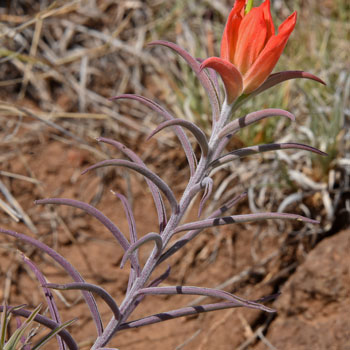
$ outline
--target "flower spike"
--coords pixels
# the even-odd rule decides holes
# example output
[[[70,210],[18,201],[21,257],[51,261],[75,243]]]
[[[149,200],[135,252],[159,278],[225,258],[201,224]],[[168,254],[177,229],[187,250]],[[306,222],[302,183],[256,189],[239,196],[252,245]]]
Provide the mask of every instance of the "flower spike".
[[[201,64],[201,68],[211,68],[217,71],[224,81],[228,103],[231,104],[238,97],[242,94],[248,95],[261,86],[268,77],[275,66],[296,24],[296,12],[290,15],[278,28],[278,35],[275,31],[270,9],[270,0],[266,0],[261,5],[246,12],[244,10],[245,0],[236,0],[235,4],[228,18],[222,38],[220,58],[216,57],[211,57],[207,59]]]

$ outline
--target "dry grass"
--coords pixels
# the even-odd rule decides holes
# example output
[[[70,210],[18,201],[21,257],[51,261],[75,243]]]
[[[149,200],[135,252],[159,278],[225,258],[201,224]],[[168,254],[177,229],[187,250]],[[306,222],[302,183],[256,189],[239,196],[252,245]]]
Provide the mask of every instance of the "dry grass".
[[[96,145],[95,138],[101,135],[118,139],[126,139],[134,145],[154,128],[157,117],[142,105],[125,101],[117,103],[109,101],[109,97],[124,93],[134,93],[157,99],[177,116],[195,121],[206,131],[209,127],[210,106],[203,90],[185,63],[172,52],[162,47],[149,48],[145,45],[152,40],[163,39],[178,43],[195,56],[204,58],[218,53],[221,33],[232,1],[138,0],[74,0],[50,1],[16,0],[7,2],[8,8],[0,8],[0,88],[0,160],[4,170],[10,160],[21,159],[22,146],[30,143],[44,132],[57,140],[88,150],[98,160],[109,156],[108,150]],[[298,119],[294,125],[277,118],[259,124],[240,133],[229,147],[272,142],[304,142],[329,153],[328,158],[312,157],[304,152],[282,152],[249,158],[215,176],[217,188],[213,199],[223,201],[249,188],[248,204],[252,212],[277,209],[296,212],[321,220],[321,226],[304,226],[301,233],[305,236],[323,234],[336,230],[335,217],[349,210],[350,146],[350,48],[350,6],[346,0],[330,1],[285,1],[275,0],[273,10],[279,24],[295,8],[299,14],[298,25],[278,65],[278,70],[303,69],[319,76],[327,83],[327,88],[308,81],[291,81],[266,92],[245,106],[241,114],[268,107],[283,108],[294,113]],[[28,171],[26,175],[0,171],[0,213],[10,220],[23,221],[32,232],[36,232],[35,225],[1,179],[15,178],[41,185]],[[159,147],[175,146],[172,134],[163,132],[158,137]]]

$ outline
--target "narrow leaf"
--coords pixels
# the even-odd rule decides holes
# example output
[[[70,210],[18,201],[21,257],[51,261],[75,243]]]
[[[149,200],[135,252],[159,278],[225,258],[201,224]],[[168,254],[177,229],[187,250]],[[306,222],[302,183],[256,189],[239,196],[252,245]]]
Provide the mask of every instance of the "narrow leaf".
[[[128,250],[125,253],[122,259],[120,266],[120,268],[123,268],[126,262],[132,253],[141,246],[147,242],[153,240],[155,243],[157,250],[155,257],[159,257],[161,253],[163,245],[163,242],[161,237],[159,234],[151,232],[146,235],[130,246]]]
[[[118,96],[111,98],[111,100],[126,99],[131,99],[136,100],[144,104],[156,112],[160,114],[167,120],[171,120],[176,119],[168,111],[158,104],[152,100],[142,96],[130,94],[123,94]],[[194,158],[195,160],[194,152],[192,148],[191,144],[188,139],[181,127],[175,127],[175,132],[180,141],[181,145],[182,145],[188,161],[190,167],[190,171],[191,177],[194,173],[195,169],[195,165]]]
[[[270,75],[262,85],[250,94],[255,96],[268,89],[282,82],[293,79],[302,78],[313,80],[320,83],[324,85],[326,85],[326,83],[322,80],[316,76],[310,73],[302,71],[281,71],[283,72],[278,72]]]
[[[69,206],[80,209],[99,220],[114,236],[124,250],[127,250],[130,244],[122,233],[116,225],[102,213],[94,207],[86,203],[77,200],[62,198],[50,198],[46,199],[36,200],[35,204],[43,205],[49,204],[64,205]]]
[[[171,269],[169,265],[168,266],[165,272],[161,275],[149,283],[148,287],[155,287],[157,286],[166,279],[170,275],[170,271]],[[145,297],[145,295],[141,295],[137,297],[135,301],[135,308]]]
[[[200,217],[205,204],[210,197],[213,187],[213,181],[210,177],[206,177],[202,182],[205,187],[204,193],[199,206],[198,217]]]
[[[291,113],[287,111],[281,109],[277,109],[269,108],[271,109],[266,109],[250,113],[242,117],[231,122],[224,127],[219,134],[220,139],[221,138],[229,134],[234,134],[241,129],[256,122],[268,117],[273,116],[283,116],[288,118],[293,121],[295,120],[295,116]]]
[[[153,197],[157,212],[160,230],[162,233],[167,223],[167,219],[165,207],[161,195],[157,186],[151,181],[146,178],[146,181],[149,187]],[[117,141],[111,139],[99,137],[97,141],[106,143],[112,145],[124,154],[131,160],[138,164],[146,166],[144,163],[138,155],[121,143]]]
[[[200,145],[203,156],[207,157],[209,148],[206,136],[202,130],[197,126],[193,123],[183,119],[176,119],[172,120],[166,121],[162,123],[152,132],[148,138],[149,139],[157,133],[163,129],[170,126],[179,125],[184,127],[191,131],[191,132],[195,137],[199,145]]]
[[[155,287],[159,285],[162,282],[169,277],[171,269],[170,265],[169,264],[165,272],[161,275],[155,279],[150,283],[148,287]]]
[[[130,238],[131,245],[137,242],[136,224],[132,210],[130,205],[129,202],[126,197],[113,191],[111,192],[120,199],[124,208],[129,226]],[[130,288],[137,276],[139,276],[140,272],[140,266],[138,258],[138,255],[134,252],[133,257],[134,258],[137,265],[137,270],[131,269],[130,272],[128,284],[128,288]]]
[[[323,156],[327,156],[327,154],[313,147],[307,145],[296,143],[272,143],[270,144],[266,144],[253,146],[240,149],[231,152],[217,159],[210,164],[209,163],[209,167],[213,169],[214,168],[234,160],[247,156],[254,154],[266,152],[270,151],[290,149],[299,149],[312,152]]]
[[[209,312],[213,311],[240,307],[234,302],[221,302],[217,303],[186,307],[157,314],[140,319],[124,323],[120,325],[120,330],[140,327],[157,323],[181,317],[193,315],[197,315],[201,313]],[[276,312],[272,308],[270,312]]]
[[[79,201],[71,199],[59,198],[50,198],[48,199],[36,200],[34,204],[50,204],[65,205],[77,208],[82,210],[99,220],[114,236],[118,242],[125,251],[129,248],[130,244],[123,234],[115,224],[102,213],[94,207],[86,203]],[[131,259],[132,264],[136,271],[138,270],[138,263],[133,256]]]
[[[72,277],[74,281],[79,282],[85,282],[79,273],[66,259],[54,250],[43,243],[35,239],[25,235],[13,231],[7,230],[0,228],[0,233],[8,235],[25,242],[36,247],[50,256],[59,264],[63,267],[66,272]],[[98,335],[102,335],[103,329],[102,322],[98,311],[96,303],[92,295],[88,292],[83,292],[84,298],[89,308],[97,329]]]
[[[192,69],[198,78],[208,95],[212,108],[213,115],[213,119],[218,120],[220,113],[220,105],[215,90],[212,85],[208,77],[200,68],[200,63],[186,51],[179,46],[173,43],[165,41],[160,40],[154,41],[147,45],[161,45],[169,48],[173,50],[179,54],[189,65]]]
[[[134,328],[136,328],[161,322],[174,319],[180,317],[192,315],[196,315],[202,313],[219,310],[239,307],[236,302],[221,302],[217,303],[186,307],[178,309],[156,314],[136,320],[120,324],[119,330]],[[277,312],[270,308],[271,312]]]
[[[126,197],[121,194],[112,191],[113,194],[121,200],[126,216],[128,223],[130,235],[130,241],[131,243],[135,243],[137,241],[136,224],[132,210],[129,202]]]
[[[48,288],[60,290],[78,290],[87,291],[95,293],[101,297],[109,307],[113,313],[116,320],[119,320],[121,316],[120,310],[119,310],[118,306],[110,294],[104,289],[100,286],[84,282],[76,282],[74,283],[62,284],[46,283],[44,286]]]
[[[58,309],[53,296],[51,292],[48,288],[44,287],[43,285],[47,282],[45,277],[44,276],[35,264],[26,256],[22,253],[21,254],[23,260],[29,267],[34,273],[39,282],[43,289],[43,292],[45,296],[49,308],[50,314],[52,319],[59,324],[61,324],[61,321]],[[61,338],[61,337],[57,335],[57,340],[59,347],[60,350],[65,350],[66,348],[65,344]]]
[[[188,232],[182,237],[173,244],[159,259],[158,264],[159,264],[168,258],[175,253],[181,248],[196,237],[203,229],[195,229],[197,230],[192,230]],[[247,192],[245,192],[236,196],[227,202],[222,206],[211,214],[207,219],[216,218],[223,214],[230,209],[236,204],[247,196]]]
[[[143,288],[138,291],[138,295],[177,295],[181,294],[192,295],[201,295],[218,298],[221,298],[231,302],[236,302],[237,306],[246,307],[263,310],[269,312],[273,312],[273,310],[265,306],[255,302],[243,299],[228,292],[220,290],[209,288],[189,286],[171,286],[167,287],[153,287]]]
[[[275,310],[267,307],[259,303],[261,300],[267,301],[271,299],[270,296],[253,301],[249,301],[235,296],[229,293],[206,288],[188,287],[176,286],[178,287],[162,287],[163,291],[157,290],[154,294],[191,294],[198,295],[197,292],[201,295],[206,295],[216,297],[223,297],[232,300],[232,298],[237,298],[233,301],[187,307],[149,316],[141,319],[121,324],[120,330],[148,325],[180,317],[218,310],[229,308],[234,308],[243,306],[268,312],[275,312]],[[154,290],[159,288],[152,288],[153,290],[149,290],[147,294],[153,294]],[[215,292],[220,292],[220,295],[219,295]],[[145,295],[144,291],[142,295]]]
[[[236,223],[242,223],[259,221],[269,219],[294,220],[309,223],[316,224],[320,223],[318,221],[302,216],[294,214],[282,213],[276,213],[266,212],[264,213],[258,213],[248,214],[229,216],[219,218],[209,219],[194,222],[182,225],[175,229],[174,233],[191,230],[208,228],[210,227],[226,225]]]
[[[172,209],[173,213],[177,213],[179,208],[175,197],[173,193],[167,184],[157,175],[144,166],[125,160],[115,159],[108,160],[102,161],[86,169],[83,173],[84,174],[89,171],[100,167],[109,166],[123,166],[132,169],[141,174],[147,178],[155,184],[165,195],[169,201]]]

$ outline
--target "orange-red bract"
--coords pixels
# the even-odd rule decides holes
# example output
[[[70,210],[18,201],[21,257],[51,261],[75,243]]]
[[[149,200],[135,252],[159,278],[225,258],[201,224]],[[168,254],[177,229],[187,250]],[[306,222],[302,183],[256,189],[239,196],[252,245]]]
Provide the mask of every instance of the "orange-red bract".
[[[258,7],[254,8],[246,14],[244,12],[245,0],[236,0],[234,6],[229,15],[224,31],[221,44],[221,52],[220,57],[211,57],[207,59],[202,63],[201,68],[211,68],[217,71],[222,78],[225,86],[228,103],[231,103],[242,94],[248,94],[255,90],[267,79],[277,62],[295,26],[296,20],[296,11],[291,15],[280,25],[276,35],[270,9],[270,0],[267,0]]]

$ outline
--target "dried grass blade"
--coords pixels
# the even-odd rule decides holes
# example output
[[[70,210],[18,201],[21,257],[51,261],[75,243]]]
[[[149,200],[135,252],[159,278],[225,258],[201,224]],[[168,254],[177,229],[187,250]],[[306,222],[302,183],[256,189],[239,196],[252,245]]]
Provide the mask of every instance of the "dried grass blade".
[[[30,218],[24,211],[20,204],[19,203],[10,192],[2,181],[0,179],[0,190],[4,195],[8,201],[20,216],[20,217],[28,227],[33,233],[37,234],[38,232],[34,224]]]

